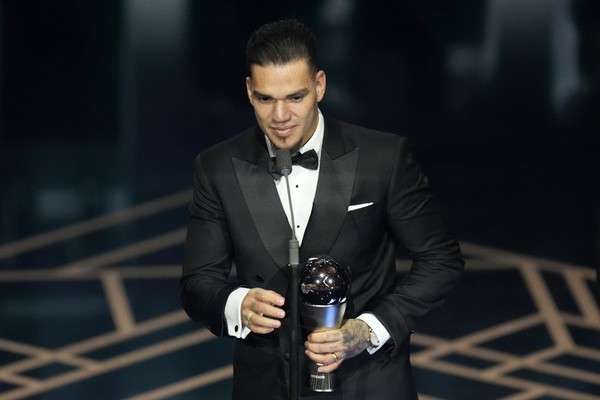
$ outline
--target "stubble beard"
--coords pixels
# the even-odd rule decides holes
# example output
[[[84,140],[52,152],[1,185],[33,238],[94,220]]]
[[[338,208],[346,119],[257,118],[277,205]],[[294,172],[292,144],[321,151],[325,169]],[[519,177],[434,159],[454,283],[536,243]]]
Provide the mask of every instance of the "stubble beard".
[[[300,139],[289,148],[290,154],[294,155],[294,154],[298,152],[301,146],[301,139]],[[282,148],[278,146],[269,138],[268,138],[271,144],[273,151],[275,152],[278,150],[282,149]]]

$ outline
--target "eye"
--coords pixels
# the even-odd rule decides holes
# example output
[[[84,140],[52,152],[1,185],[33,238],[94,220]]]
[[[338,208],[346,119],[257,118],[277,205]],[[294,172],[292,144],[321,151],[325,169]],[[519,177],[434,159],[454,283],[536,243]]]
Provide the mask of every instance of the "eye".
[[[304,96],[305,95],[294,95],[296,96],[292,96],[291,99],[294,102],[301,102],[303,100]]]
[[[257,96],[258,101],[262,103],[267,103],[272,99],[268,96]]]

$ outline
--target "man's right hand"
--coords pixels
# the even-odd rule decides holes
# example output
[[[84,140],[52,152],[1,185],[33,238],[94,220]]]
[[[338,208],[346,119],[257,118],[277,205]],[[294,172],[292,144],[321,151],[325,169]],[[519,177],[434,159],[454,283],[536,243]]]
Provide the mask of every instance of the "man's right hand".
[[[262,334],[267,334],[280,327],[281,325],[280,319],[285,318],[285,311],[281,309],[285,302],[285,298],[274,291],[257,288],[253,288],[247,293],[242,302],[241,307],[241,318],[245,326],[255,333]]]

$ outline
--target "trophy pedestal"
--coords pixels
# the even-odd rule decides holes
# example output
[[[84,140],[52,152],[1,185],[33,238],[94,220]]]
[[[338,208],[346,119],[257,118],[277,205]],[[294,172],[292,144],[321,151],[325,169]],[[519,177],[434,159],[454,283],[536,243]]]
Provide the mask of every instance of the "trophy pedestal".
[[[319,364],[312,362],[309,365],[309,377],[306,384],[309,390],[317,392],[332,392],[335,390],[336,386],[335,372],[329,373],[321,373],[317,371]]]

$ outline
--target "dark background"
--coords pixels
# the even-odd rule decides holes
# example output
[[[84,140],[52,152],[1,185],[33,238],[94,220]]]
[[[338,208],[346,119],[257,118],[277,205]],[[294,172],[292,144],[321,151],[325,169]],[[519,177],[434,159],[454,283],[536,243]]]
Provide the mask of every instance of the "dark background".
[[[143,1],[5,0],[0,2],[0,244],[9,242],[189,188],[195,153],[254,124],[253,114],[244,93],[244,48],[248,35],[264,22],[287,17],[299,18],[314,30],[319,40],[321,67],[327,72],[328,88],[321,110],[332,117],[410,137],[416,155],[437,191],[454,229],[461,240],[589,266],[598,265],[599,198],[597,145],[600,66],[600,1],[483,1],[469,0],[437,1],[410,0],[377,3],[365,1]],[[1,262],[3,267],[51,266],[52,260],[20,255]]]
[[[11,369],[0,380],[0,396],[32,386],[10,377],[38,379],[42,387],[31,400],[121,398],[169,386],[230,365],[234,341],[206,339],[56,387],[43,386],[85,368],[56,359],[34,366],[52,350],[113,334],[121,335],[114,345],[102,344],[84,358],[102,363],[203,331],[183,316],[178,297],[179,266],[187,214],[184,200],[158,211],[99,228],[97,222],[155,199],[180,199],[191,188],[193,159],[198,152],[249,127],[256,121],[245,94],[244,47],[249,34],[265,22],[295,16],[311,27],[319,38],[320,64],[327,74],[327,92],[320,109],[329,116],[408,137],[467,253],[467,274],[455,292],[419,326],[419,333],[442,345],[498,328],[500,332],[475,348],[501,351],[502,360],[520,359],[524,365],[505,374],[535,384],[598,394],[598,384],[572,374],[599,371],[593,351],[599,342],[595,314],[599,293],[586,297],[588,281],[576,265],[598,268],[600,228],[600,166],[596,136],[600,130],[600,2],[596,0],[404,0],[391,2],[354,0],[266,1],[120,0],[0,0],[0,369]],[[420,393],[438,398],[498,399],[525,390],[474,376],[439,372],[428,359],[414,370]],[[211,383],[199,384],[172,399],[221,398],[231,391],[231,377],[227,374]],[[119,311],[131,311],[131,331],[123,331],[108,303],[116,296],[107,292],[106,279],[111,274],[124,289]],[[544,361],[542,367],[569,366],[569,374],[539,374],[528,355],[555,346],[565,351]],[[460,352],[442,358],[452,368],[465,365],[480,371],[497,367],[498,358],[461,357]],[[166,323],[144,333],[142,326],[172,313],[182,316],[179,322]],[[561,325],[580,350],[574,354],[552,330]],[[546,317],[534,326],[514,325],[537,311]],[[410,345],[413,358],[430,349],[427,341]],[[588,308],[581,310],[571,291],[579,291]],[[155,244],[136,253],[126,251],[149,241]],[[60,236],[60,228],[76,226],[76,234]],[[34,359],[33,367],[15,370],[15,365]],[[547,259],[562,261],[555,270]],[[539,280],[526,280],[526,269]],[[527,256],[542,257],[532,264]]]

